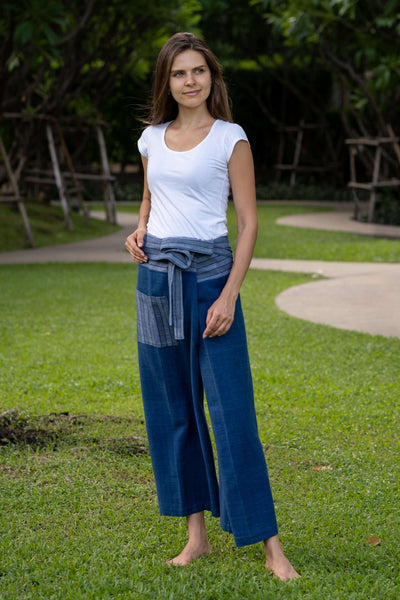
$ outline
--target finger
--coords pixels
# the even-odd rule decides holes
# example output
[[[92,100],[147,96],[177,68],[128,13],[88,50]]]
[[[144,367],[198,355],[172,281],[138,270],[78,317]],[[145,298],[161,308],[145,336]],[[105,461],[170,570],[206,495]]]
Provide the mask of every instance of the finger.
[[[220,337],[226,334],[229,330],[232,324],[233,320],[232,318],[227,317],[220,321],[219,321],[215,328],[210,336],[211,337]]]
[[[134,252],[136,244],[134,242],[130,237],[128,237],[125,242],[125,246],[130,253]]]
[[[204,332],[204,337],[207,337],[212,335],[215,331],[217,327],[218,323],[218,319],[217,315],[213,314],[213,312],[210,308],[207,313],[206,320],[206,328]]]
[[[138,247],[135,240],[132,241],[129,237],[128,237],[125,243],[125,246],[128,251],[136,262],[147,262],[147,257],[143,251]]]
[[[204,332],[203,337],[216,337],[223,334],[225,331],[225,325],[224,321],[221,321],[216,318],[210,321],[206,328]]]
[[[203,338],[209,337],[213,337],[215,334],[215,329],[213,325],[210,324],[206,326],[206,328],[203,333]]]

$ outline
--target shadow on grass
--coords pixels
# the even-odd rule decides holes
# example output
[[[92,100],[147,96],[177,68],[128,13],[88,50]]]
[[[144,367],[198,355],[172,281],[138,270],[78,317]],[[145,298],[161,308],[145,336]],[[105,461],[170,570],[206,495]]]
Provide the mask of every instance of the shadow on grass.
[[[13,445],[26,445],[36,448],[49,447],[53,450],[67,446],[77,450],[108,450],[124,456],[130,456],[149,453],[146,437],[135,435],[125,435],[133,431],[138,419],[127,416],[98,415],[94,416],[85,414],[71,415],[67,412],[57,413],[51,413],[47,415],[35,416],[28,415],[13,409],[0,413],[0,446]]]

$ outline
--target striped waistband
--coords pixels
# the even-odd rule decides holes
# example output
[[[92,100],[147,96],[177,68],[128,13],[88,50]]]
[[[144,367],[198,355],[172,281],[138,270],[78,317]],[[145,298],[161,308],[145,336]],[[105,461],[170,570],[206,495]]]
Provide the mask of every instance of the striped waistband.
[[[174,327],[174,335],[177,340],[184,339],[184,329],[182,283],[182,270],[196,271],[198,281],[203,281],[230,273],[232,262],[232,253],[228,238],[224,236],[211,240],[201,240],[193,238],[183,237],[158,238],[150,234],[146,234],[143,249],[148,258],[148,262],[143,265],[161,271],[168,272],[169,302],[169,324]]]

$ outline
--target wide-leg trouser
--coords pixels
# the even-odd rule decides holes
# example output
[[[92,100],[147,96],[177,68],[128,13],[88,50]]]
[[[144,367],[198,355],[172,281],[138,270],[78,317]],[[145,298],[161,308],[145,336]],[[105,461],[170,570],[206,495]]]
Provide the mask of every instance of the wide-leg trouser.
[[[265,458],[257,429],[252,382],[243,317],[239,298],[237,303],[234,321],[230,329],[224,336],[202,339],[207,311],[219,295],[226,281],[227,275],[199,282],[195,271],[182,271],[182,282],[184,318],[184,339],[177,341],[168,322],[168,273],[155,270],[148,265],[140,265],[137,289],[138,318],[147,323],[138,330],[139,364],[146,425],[161,515],[184,516],[205,510],[220,518],[221,529],[233,533],[236,545],[241,546],[260,541],[277,534],[277,525]],[[218,480],[203,400],[205,393],[216,445],[218,464]]]

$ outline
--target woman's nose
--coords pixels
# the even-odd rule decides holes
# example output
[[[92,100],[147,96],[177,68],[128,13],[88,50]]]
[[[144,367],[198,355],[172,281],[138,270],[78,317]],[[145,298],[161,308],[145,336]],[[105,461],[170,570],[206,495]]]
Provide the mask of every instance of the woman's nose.
[[[189,72],[186,76],[185,84],[186,83],[188,85],[192,84],[194,80],[193,75],[193,74]]]

